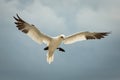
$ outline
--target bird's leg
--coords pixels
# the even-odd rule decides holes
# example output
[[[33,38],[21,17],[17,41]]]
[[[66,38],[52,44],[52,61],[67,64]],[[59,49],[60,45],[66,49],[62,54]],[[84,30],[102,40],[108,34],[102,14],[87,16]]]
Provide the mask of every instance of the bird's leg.
[[[63,48],[60,47],[56,49],[59,49],[59,51],[65,52],[65,50]]]
[[[48,46],[44,48],[44,50],[48,50],[50,48]]]

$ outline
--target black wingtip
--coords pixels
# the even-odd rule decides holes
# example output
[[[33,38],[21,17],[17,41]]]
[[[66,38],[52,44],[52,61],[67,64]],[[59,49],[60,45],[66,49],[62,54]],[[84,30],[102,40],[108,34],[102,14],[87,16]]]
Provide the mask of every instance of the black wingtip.
[[[107,35],[112,33],[111,32],[101,32],[100,34],[104,36],[109,36]]]
[[[18,20],[14,15],[13,17],[14,19],[18,21]]]
[[[109,32],[104,32],[104,36],[109,36],[107,35],[113,33],[111,31]]]
[[[16,16],[20,19],[21,19],[17,13],[16,12]]]
[[[20,17],[16,12],[16,18],[14,15],[13,18],[17,21],[26,22],[21,18]]]

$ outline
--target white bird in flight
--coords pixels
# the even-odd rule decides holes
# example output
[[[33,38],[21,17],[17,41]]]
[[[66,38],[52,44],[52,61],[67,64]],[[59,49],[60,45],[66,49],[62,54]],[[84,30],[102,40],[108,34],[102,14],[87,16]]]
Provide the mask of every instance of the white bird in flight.
[[[95,39],[100,39],[105,37],[103,36],[107,36],[110,32],[82,32],[76,33],[72,35],[67,36],[63,35],[63,34],[56,37],[51,37],[47,35],[46,35],[36,28],[36,26],[32,24],[30,24],[25,21],[19,17],[17,13],[16,16],[17,14],[17,17],[15,17],[13,16],[16,21],[15,23],[17,28],[19,29],[17,30],[20,30],[24,33],[26,34],[36,42],[40,44],[43,43],[47,44],[47,47],[44,48],[44,50],[48,50],[47,57],[47,61],[50,65],[51,61],[52,63],[54,59],[54,52],[57,48],[59,51],[65,52],[66,51],[62,48],[58,46],[63,42],[65,44],[70,44],[74,43],[78,41],[86,40]]]

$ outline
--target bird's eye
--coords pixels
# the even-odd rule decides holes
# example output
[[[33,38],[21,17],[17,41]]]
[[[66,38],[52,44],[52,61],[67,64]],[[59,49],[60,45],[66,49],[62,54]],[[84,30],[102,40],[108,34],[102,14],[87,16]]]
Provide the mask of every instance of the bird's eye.
[[[64,38],[62,35],[61,38]]]

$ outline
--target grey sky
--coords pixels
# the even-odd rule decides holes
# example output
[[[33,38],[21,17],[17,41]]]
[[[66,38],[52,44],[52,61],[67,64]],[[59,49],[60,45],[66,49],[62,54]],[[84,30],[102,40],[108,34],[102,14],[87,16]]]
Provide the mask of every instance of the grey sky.
[[[49,1],[43,0],[31,0],[27,1],[23,0],[0,0],[0,56],[0,80],[120,80],[120,39],[119,35],[120,25],[120,0],[47,0]],[[112,34],[101,40],[84,41],[69,45],[60,45],[66,50],[65,54],[58,51],[55,52],[55,58],[54,62],[50,65],[46,62],[46,52],[42,49],[47,46],[45,44],[39,45],[31,40],[29,37],[17,30],[15,26],[12,16],[16,16],[16,12],[25,20],[30,23],[35,25],[43,32],[52,36],[56,36],[60,34],[70,35],[70,34],[81,31],[112,31]]]

